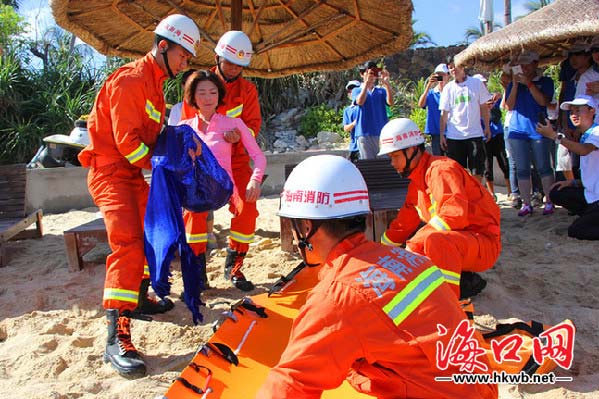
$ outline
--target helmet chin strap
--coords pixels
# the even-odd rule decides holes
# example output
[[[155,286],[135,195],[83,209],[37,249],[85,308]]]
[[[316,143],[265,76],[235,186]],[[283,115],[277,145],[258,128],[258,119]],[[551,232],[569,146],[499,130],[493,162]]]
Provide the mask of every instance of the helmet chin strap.
[[[236,80],[241,76],[241,72],[236,76],[228,80],[222,70],[220,63],[220,56],[217,56],[217,68],[219,72],[220,75],[225,82],[228,83],[234,82]]]
[[[409,175],[411,171],[411,163],[414,158],[415,158],[417,154],[418,156],[419,150],[417,147],[410,157],[408,157],[407,152],[407,148],[406,148],[402,150],[402,151],[406,160],[406,164],[402,172],[399,173],[402,178],[407,178]]]
[[[170,68],[167,54],[168,50],[168,46],[166,49],[161,49],[160,51],[162,55],[164,64],[165,64],[168,74],[171,79],[175,79],[176,77]]]
[[[313,264],[308,262],[306,255],[306,249],[310,251],[314,250],[311,244],[308,240],[317,232],[321,224],[321,221],[313,221],[314,228],[304,237],[302,233],[297,219],[292,219],[292,226],[298,238],[298,247],[303,260],[307,267],[313,267],[321,265],[317,263]]]

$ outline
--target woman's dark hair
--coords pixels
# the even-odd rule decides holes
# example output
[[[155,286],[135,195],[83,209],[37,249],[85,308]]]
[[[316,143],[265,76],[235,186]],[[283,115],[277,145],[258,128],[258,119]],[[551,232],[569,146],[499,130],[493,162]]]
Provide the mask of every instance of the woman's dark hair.
[[[219,102],[218,104],[221,105],[224,103],[224,99],[226,92],[224,85],[216,74],[210,71],[206,70],[200,70],[193,73],[188,79],[185,85],[184,92],[184,100],[193,107],[197,109],[198,107],[195,101],[195,94],[198,84],[203,81],[210,81],[215,84],[218,90]]]

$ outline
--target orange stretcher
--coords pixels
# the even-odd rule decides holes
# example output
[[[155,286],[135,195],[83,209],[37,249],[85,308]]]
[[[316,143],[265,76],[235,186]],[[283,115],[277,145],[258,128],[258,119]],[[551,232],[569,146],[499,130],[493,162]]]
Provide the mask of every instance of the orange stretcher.
[[[230,312],[225,312],[220,320],[215,323],[216,332],[205,345],[200,348],[190,363],[173,383],[164,396],[165,399],[238,399],[253,398],[264,381],[270,369],[276,365],[287,344],[293,320],[306,300],[306,296],[317,280],[318,269],[300,266],[279,281],[270,294],[262,294],[245,298],[232,306]],[[324,393],[321,397],[327,399],[368,398],[369,396],[358,393],[346,381],[338,388]]]

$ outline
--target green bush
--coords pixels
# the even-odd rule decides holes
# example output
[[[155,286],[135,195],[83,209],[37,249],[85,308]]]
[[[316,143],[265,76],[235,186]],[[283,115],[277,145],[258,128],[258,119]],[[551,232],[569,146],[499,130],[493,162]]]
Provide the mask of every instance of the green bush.
[[[317,106],[309,107],[306,114],[302,119],[300,123],[299,132],[307,138],[315,137],[320,131],[326,131],[337,132],[343,137],[347,136],[342,127],[342,110],[337,111],[324,105],[319,105]]]

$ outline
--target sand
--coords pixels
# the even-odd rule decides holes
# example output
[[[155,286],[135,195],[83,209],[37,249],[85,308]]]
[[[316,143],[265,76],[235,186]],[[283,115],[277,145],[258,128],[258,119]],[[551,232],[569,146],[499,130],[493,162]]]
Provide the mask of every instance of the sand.
[[[122,379],[102,358],[106,335],[104,313],[101,304],[105,258],[109,251],[107,245],[100,245],[86,256],[87,266],[77,273],[68,270],[62,233],[67,229],[98,217],[96,207],[44,216],[44,238],[11,242],[8,247],[9,259],[8,266],[0,270],[0,398],[154,398],[164,393],[192,357],[199,345],[212,335],[210,324],[228,304],[244,295],[223,279],[224,249],[215,250],[208,263],[209,280],[213,288],[202,297],[208,306],[202,310],[206,323],[193,327],[189,312],[179,298],[182,286],[178,264],[173,265],[173,298],[176,304],[174,310],[149,322],[134,320],[132,324],[134,343],[143,352],[148,368],[148,376],[135,380]],[[542,216],[540,210],[526,219],[518,218],[515,210],[503,203],[502,208],[503,252],[495,267],[483,274],[489,283],[485,291],[474,299],[478,322],[485,324],[510,317],[556,324],[569,317],[577,326],[574,363],[570,370],[556,370],[558,376],[573,377],[573,381],[547,385],[500,385],[500,398],[599,398],[599,286],[598,243],[567,238],[567,228],[574,218],[561,208],[552,216]],[[276,279],[299,263],[299,257],[279,251],[279,221],[276,215],[278,197],[260,198],[258,205],[260,213],[256,238],[249,253],[244,272],[257,286],[253,294],[264,292]],[[224,245],[229,226],[229,214],[225,208],[216,212],[215,220],[220,246]],[[505,195],[499,194],[500,203],[506,201]]]

